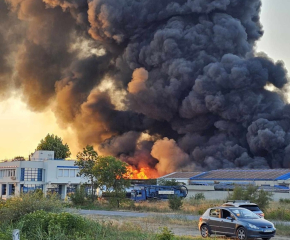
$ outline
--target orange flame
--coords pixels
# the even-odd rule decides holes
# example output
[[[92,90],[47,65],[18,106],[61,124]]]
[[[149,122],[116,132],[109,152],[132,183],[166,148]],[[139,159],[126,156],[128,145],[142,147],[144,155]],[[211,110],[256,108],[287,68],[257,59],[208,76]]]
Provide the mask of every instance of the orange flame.
[[[157,171],[148,167],[141,167],[140,169],[136,169],[136,168],[132,166],[128,166],[127,168],[130,176],[128,177],[131,179],[145,179],[154,178],[158,177]]]

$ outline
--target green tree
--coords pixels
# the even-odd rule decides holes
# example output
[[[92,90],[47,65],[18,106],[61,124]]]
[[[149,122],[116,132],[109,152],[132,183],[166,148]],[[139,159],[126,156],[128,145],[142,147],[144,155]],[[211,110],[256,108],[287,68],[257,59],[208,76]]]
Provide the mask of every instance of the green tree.
[[[95,164],[93,168],[94,174],[97,179],[100,186],[105,186],[108,193],[110,193],[109,195],[113,197],[111,200],[111,204],[116,201],[117,207],[119,207],[120,203],[125,197],[125,188],[130,186],[130,178],[129,180],[130,172],[128,169],[128,164],[120,160],[119,160],[112,156],[102,156],[98,157],[97,164]]]
[[[228,199],[233,200],[248,200],[251,202],[255,203],[263,210],[265,210],[269,204],[271,200],[273,195],[271,192],[267,192],[262,189],[260,189],[260,191],[258,186],[250,185],[246,187],[248,188],[243,189],[242,187],[237,186],[232,193],[229,193],[228,198]]]
[[[47,136],[43,139],[41,140],[36,149],[37,150],[45,150],[54,151],[54,157],[57,159],[64,159],[70,157],[71,153],[68,145],[63,143],[61,138],[53,134],[47,134]]]
[[[90,180],[91,184],[91,190],[92,200],[94,200],[95,196],[95,190],[99,185],[97,179],[95,176],[93,169],[97,162],[98,158],[98,154],[91,145],[87,145],[83,150],[82,152],[78,152],[77,157],[77,161],[75,162],[75,166],[77,166],[80,168],[79,175],[81,175]]]
[[[22,156],[18,156],[14,157],[12,161],[25,161],[25,158]]]
[[[180,184],[175,180],[177,179],[166,180],[165,178],[161,178],[159,179],[158,180],[158,185],[167,186],[176,186]]]
[[[129,175],[128,164],[112,156],[99,156],[97,162],[98,163],[94,165],[93,169],[94,175],[98,180],[99,184],[105,186],[108,192],[115,191],[115,192],[119,192],[123,190],[127,187],[130,186],[130,181],[128,177]]]

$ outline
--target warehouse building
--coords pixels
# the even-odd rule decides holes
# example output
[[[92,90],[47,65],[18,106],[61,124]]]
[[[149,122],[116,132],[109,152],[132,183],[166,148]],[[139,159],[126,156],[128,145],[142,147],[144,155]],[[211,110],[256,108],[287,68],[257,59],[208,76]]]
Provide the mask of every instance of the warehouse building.
[[[290,169],[221,169],[219,170],[213,170],[208,172],[204,172],[200,174],[190,178],[189,183],[191,185],[197,185],[214,186],[214,189],[226,190],[228,189],[232,190],[237,185],[241,186],[252,185],[258,186],[261,188],[276,191],[284,190],[289,192],[290,174]]]
[[[181,183],[185,185],[189,185],[189,182],[191,178],[199,175],[203,172],[174,172],[164,176],[161,176],[163,177],[158,179],[163,179],[168,181],[175,180],[177,182]],[[158,181],[157,182],[158,184]]]
[[[207,199],[226,199],[228,195],[228,192],[233,190],[237,186],[245,188],[249,185],[257,186],[261,189],[267,191],[271,191],[273,194],[273,199],[277,201],[281,198],[290,198],[289,188],[290,182],[290,169],[221,169],[204,172],[194,172],[197,173],[193,176],[189,176],[188,173],[178,172],[180,173],[175,172],[162,177],[161,178],[169,179],[173,180],[175,176],[177,176],[176,181],[182,180],[186,185],[189,191],[188,196],[189,197],[193,196],[197,193],[203,193]]]

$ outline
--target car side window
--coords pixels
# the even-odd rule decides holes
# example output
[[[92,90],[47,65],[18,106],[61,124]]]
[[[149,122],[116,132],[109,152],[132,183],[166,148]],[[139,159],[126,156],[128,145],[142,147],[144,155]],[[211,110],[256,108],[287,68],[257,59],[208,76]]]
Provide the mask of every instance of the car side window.
[[[210,215],[209,213],[210,217],[214,217],[219,218],[220,214],[220,209],[211,209],[210,211]]]
[[[231,213],[227,210],[222,209],[222,213],[221,217],[225,219],[228,217],[231,217]]]

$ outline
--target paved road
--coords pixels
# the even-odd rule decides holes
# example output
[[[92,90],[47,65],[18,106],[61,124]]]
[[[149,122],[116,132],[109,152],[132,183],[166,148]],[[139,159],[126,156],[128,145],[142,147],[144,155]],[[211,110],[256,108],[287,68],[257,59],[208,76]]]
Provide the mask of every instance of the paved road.
[[[199,218],[199,216],[190,215],[178,214],[158,213],[142,213],[138,212],[120,211],[113,211],[95,210],[76,210],[76,212],[82,215],[96,215],[111,216],[115,216],[134,217],[140,217],[161,216],[173,218],[180,218],[190,220],[198,220]]]
[[[111,216],[115,216],[134,217],[138,217],[161,216],[173,218],[180,218],[190,220],[199,220],[199,217],[201,216],[194,215],[180,214],[160,213],[151,213],[153,212],[145,213],[136,212],[124,211],[114,211],[96,210],[74,210],[78,213],[82,215],[94,215]],[[290,225],[290,222],[288,221],[270,221],[273,222],[275,224],[277,224]]]

